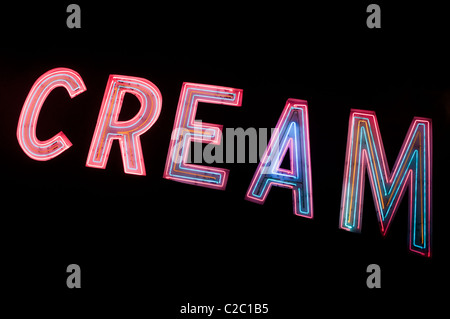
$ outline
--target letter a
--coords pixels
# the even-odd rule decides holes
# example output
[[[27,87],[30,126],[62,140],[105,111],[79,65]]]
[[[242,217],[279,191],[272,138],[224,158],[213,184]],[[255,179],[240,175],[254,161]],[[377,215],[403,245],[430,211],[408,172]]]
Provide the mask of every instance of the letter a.
[[[252,180],[246,195],[246,200],[252,201],[256,203],[263,204],[272,186],[277,186],[291,189],[293,194],[293,207],[295,215],[311,218],[313,217],[312,190],[309,137],[308,112],[307,101],[292,99],[288,99],[284,109]],[[279,168],[285,156],[288,149],[290,150],[290,169]]]
[[[74,288],[81,288],[81,270],[78,264],[72,264],[68,266],[66,271],[69,273],[71,272],[66,281],[67,287],[71,289]]]
[[[366,12],[368,13],[371,12],[366,21],[367,27],[371,29],[376,28],[381,28],[381,10],[379,5],[375,4],[370,4],[367,8]]]
[[[366,281],[366,283],[367,287],[371,289],[374,288],[381,288],[381,273],[380,266],[376,264],[369,264],[367,268],[367,273],[371,273],[368,277]]]
[[[81,28],[81,10],[79,5],[75,4],[71,4],[67,6],[66,12],[71,14],[67,17],[66,22],[67,27],[71,29],[76,28]]]

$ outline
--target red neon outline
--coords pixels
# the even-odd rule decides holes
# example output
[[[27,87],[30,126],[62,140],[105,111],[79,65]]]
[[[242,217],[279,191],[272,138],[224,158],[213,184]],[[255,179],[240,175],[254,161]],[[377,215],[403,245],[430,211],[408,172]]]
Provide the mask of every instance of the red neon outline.
[[[409,199],[408,226],[409,250],[427,257],[431,257],[431,225],[432,213],[431,209],[432,151],[432,137],[431,128],[432,124],[430,119],[415,117],[411,123],[391,173],[389,168],[375,112],[371,111],[351,110],[347,142],[346,158],[341,202],[340,223],[340,228],[349,231],[360,232],[363,207],[364,179],[366,170],[369,177],[373,197],[382,235],[385,236],[396,213],[399,204],[405,193],[405,187],[409,185]],[[373,136],[374,149],[379,156],[369,155],[368,150],[372,143],[361,150],[361,160],[356,162],[358,144],[353,141],[354,137],[359,138],[360,130],[354,133],[356,116],[364,117],[356,122],[370,124]],[[417,181],[420,185],[418,191],[427,193],[421,197],[413,192],[415,178],[413,169],[408,167],[412,157],[411,152],[416,148],[412,146],[421,135],[425,134],[417,142],[421,147],[417,149],[418,155]],[[349,194],[357,193],[356,198],[347,194],[350,183],[350,173],[354,178],[359,170],[358,189],[353,189],[354,180]],[[416,244],[413,239],[413,233],[418,226],[421,230],[422,247]],[[415,208],[419,207],[422,216],[417,226],[413,214]],[[426,210],[422,204],[414,206],[414,198],[426,201]],[[369,162],[370,159],[379,162],[381,172],[377,166],[373,169]],[[385,196],[381,192],[381,187],[391,189]],[[405,174],[402,182],[399,176],[396,184],[392,185],[398,176]],[[356,209],[353,215],[352,211],[352,205],[358,205]],[[424,132],[418,131],[419,125],[423,125]],[[422,168],[426,170],[426,176],[423,176]],[[355,157],[349,158],[353,152]],[[392,201],[388,208],[384,207]],[[423,220],[427,224],[424,229]],[[352,166],[352,173],[349,172]],[[408,150],[408,155],[404,155]],[[371,153],[374,151],[370,148]]]
[[[229,173],[228,169],[192,164],[187,163],[188,149],[192,141],[196,142],[219,145],[221,140],[222,132],[222,125],[218,124],[199,122],[195,120],[198,102],[203,102],[211,104],[216,104],[240,107],[242,103],[242,98],[243,90],[239,89],[219,86],[184,82],[182,86],[175,119],[164,172],[163,178],[189,184],[194,185],[221,190],[225,189]],[[182,156],[178,156],[181,152]]]
[[[87,167],[104,169],[107,163],[113,140],[119,140],[124,170],[126,174],[145,175],[145,165],[140,140],[140,136],[150,129],[157,120],[160,114],[162,105],[162,97],[160,92],[156,85],[146,79],[132,76],[110,75],[107,84],[94,133],[86,163]],[[124,96],[127,92],[134,95],[139,99],[141,106],[138,112],[132,119],[125,121],[118,120]]]
[[[66,68],[56,68],[46,72],[37,79],[30,90],[22,108],[18,123],[16,135],[20,146],[24,152],[31,158],[38,161],[47,161],[59,155],[70,147],[72,144],[62,131],[61,131],[48,140],[40,141],[36,135],[36,128],[40,111],[47,97],[54,88],[59,87],[64,87],[72,98],[85,91],[86,87],[80,75],[73,70]]]

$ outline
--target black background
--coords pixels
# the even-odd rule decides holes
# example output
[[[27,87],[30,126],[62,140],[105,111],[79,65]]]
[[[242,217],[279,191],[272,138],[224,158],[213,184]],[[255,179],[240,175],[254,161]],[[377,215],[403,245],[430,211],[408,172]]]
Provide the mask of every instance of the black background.
[[[222,306],[227,303],[268,303],[269,314],[254,317],[291,318],[310,312],[359,315],[369,312],[385,313],[389,308],[413,314],[419,311],[434,312],[443,307],[442,289],[448,286],[446,248],[448,173],[448,139],[450,131],[449,24],[444,7],[428,1],[424,3],[376,1],[381,7],[382,29],[367,29],[367,1],[304,4],[299,2],[245,4],[241,2],[207,3],[89,3],[80,1],[82,29],[67,29],[67,1],[55,5],[12,3],[1,8],[0,90],[2,211],[0,219],[6,303],[17,311],[66,317],[71,314],[114,314],[156,316],[163,318],[202,317],[178,314],[183,304]],[[204,83],[244,89],[242,108],[201,104],[196,117],[226,127],[274,127],[288,98],[307,99],[309,107],[314,213],[313,220],[293,216],[290,190],[273,187],[264,206],[243,200],[257,164],[213,164],[231,170],[225,192],[164,180],[162,176],[182,82]],[[348,233],[338,228],[339,212],[349,113],[352,108],[376,111],[388,161],[392,168],[413,116],[429,117],[433,122],[433,258],[424,258],[407,251],[407,200],[403,200],[385,239],[381,236],[367,178],[362,234]],[[162,112],[156,124],[141,138],[147,176],[125,175],[118,145],[115,141],[105,170],[84,167],[109,74],[144,77],[157,85],[163,96]],[[82,76],[88,90],[72,100],[63,88],[57,88],[48,96],[39,118],[37,136],[44,141],[62,130],[74,145],[52,161],[38,162],[26,157],[16,140],[16,127],[23,102],[37,77],[55,67],[72,68]],[[66,288],[66,267],[73,262],[81,266],[81,289]],[[381,266],[381,289],[366,288],[366,267],[373,262]],[[120,119],[132,118],[139,107],[137,99],[126,96]]]

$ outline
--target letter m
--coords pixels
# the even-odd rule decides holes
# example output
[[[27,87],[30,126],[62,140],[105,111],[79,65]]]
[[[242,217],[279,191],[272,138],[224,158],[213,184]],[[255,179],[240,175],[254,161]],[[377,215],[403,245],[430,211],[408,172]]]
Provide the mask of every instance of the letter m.
[[[340,215],[340,228],[346,230],[354,232],[360,232],[363,206],[365,168],[369,177],[371,189],[382,234],[385,235],[394,216],[403,195],[409,188],[409,249],[414,252],[429,257],[431,256],[431,220],[432,216],[431,205],[432,161],[432,125],[430,119],[414,117],[392,171],[390,172],[383,145],[375,112],[356,110],[351,110],[348,135]]]

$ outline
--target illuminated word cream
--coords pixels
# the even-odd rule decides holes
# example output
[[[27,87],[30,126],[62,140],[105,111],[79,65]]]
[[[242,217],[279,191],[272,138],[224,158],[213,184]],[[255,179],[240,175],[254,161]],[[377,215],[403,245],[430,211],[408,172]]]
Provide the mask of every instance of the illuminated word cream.
[[[432,124],[430,119],[417,117],[413,119],[392,171],[389,169],[376,116],[373,111],[351,110],[349,123],[340,215],[340,229],[360,233],[364,195],[364,177],[368,174],[382,235],[386,234],[403,195],[407,193],[409,201],[409,250],[428,257],[431,253],[431,245]],[[106,88],[85,166],[105,169],[113,140],[119,141],[124,170],[128,174],[145,175],[145,166],[140,137],[152,127],[159,117],[162,106],[162,97],[158,88],[151,82],[145,79],[131,76],[110,75]],[[313,209],[308,110],[307,102],[303,100],[288,99],[265,151],[251,181],[245,199],[260,204],[264,203],[273,185],[292,190],[294,215],[313,219]],[[220,144],[222,125],[195,121],[198,102],[241,107],[243,90],[239,89],[205,84],[183,83],[166,161],[163,177],[174,181],[221,190],[225,189],[229,173],[227,169],[188,163],[189,148],[192,142]],[[64,87],[72,98],[85,91],[86,87],[80,75],[71,69],[57,67],[39,77],[32,87],[24,103],[17,126],[17,139],[23,151],[33,160],[46,161],[58,156],[73,144],[62,131],[44,142],[36,138],[36,127],[40,111],[47,96],[55,87]],[[140,101],[140,109],[132,119],[120,122],[119,117],[124,96],[128,93],[133,94]],[[281,168],[281,164],[289,149],[290,169]]]

